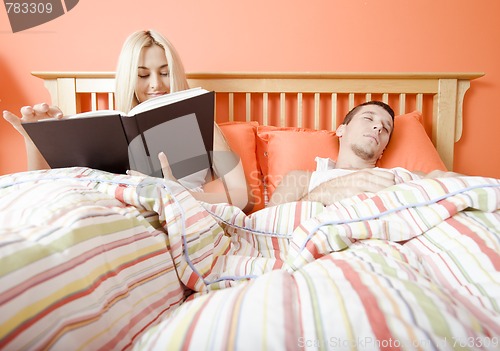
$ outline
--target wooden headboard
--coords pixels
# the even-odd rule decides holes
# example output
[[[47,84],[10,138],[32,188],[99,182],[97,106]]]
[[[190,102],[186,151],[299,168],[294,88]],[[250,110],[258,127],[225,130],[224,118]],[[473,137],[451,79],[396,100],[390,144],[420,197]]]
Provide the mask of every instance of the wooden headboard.
[[[485,75],[481,73],[470,72],[444,73],[326,73],[188,73],[188,80],[191,87],[199,86],[216,92],[216,122],[231,121],[250,121],[255,120],[264,125],[308,127],[318,129],[335,129],[345,114],[358,103],[369,100],[381,100],[392,105],[397,115],[419,109],[427,120],[426,130],[449,171],[453,169],[454,143],[460,139],[462,132],[462,115],[464,95],[470,86],[470,81]],[[114,72],[32,72],[33,75],[44,80],[45,87],[49,90],[53,104],[58,105],[66,115],[89,110],[114,108]]]

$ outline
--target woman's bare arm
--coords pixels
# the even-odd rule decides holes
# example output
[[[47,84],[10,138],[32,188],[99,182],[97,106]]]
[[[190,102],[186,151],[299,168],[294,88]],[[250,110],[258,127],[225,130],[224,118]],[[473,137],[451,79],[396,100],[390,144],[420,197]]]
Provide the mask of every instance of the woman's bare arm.
[[[46,102],[32,106],[26,106],[21,109],[21,118],[8,111],[3,111],[3,118],[10,123],[24,138],[28,162],[27,166],[28,170],[49,169],[50,167],[23,127],[21,122],[36,122],[43,119],[50,118],[62,118],[63,114],[59,108],[55,106],[49,106]]]

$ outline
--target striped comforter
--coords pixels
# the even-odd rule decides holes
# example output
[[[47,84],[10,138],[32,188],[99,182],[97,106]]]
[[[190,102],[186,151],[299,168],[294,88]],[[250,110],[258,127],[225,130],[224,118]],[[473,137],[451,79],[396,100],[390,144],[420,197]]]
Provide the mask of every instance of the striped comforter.
[[[326,208],[316,203],[299,202],[264,209],[248,216],[230,205],[199,204],[178,184],[157,179],[114,175],[85,168],[66,169],[21,173],[0,177],[0,349],[11,350],[51,349],[56,350],[245,349],[423,350],[500,349],[500,180],[481,177],[465,177],[416,180],[399,184],[383,192],[349,198]]]

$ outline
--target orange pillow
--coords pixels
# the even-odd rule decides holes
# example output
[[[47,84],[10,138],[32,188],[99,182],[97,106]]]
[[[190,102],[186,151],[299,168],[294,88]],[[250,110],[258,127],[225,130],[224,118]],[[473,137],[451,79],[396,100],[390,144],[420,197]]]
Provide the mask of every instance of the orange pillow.
[[[420,112],[416,111],[395,117],[394,131],[391,140],[377,166],[384,168],[402,167],[411,171],[419,171],[427,173],[435,169],[446,171],[446,168],[438,153],[427,134],[422,123],[422,116]]]
[[[268,199],[282,179],[289,171],[296,170],[307,170],[314,171],[316,167],[315,158],[318,156],[336,159],[338,152],[338,139],[335,134],[336,131],[316,130],[304,128],[284,127],[260,126],[257,129],[257,157],[262,172]]]
[[[226,122],[218,124],[230,147],[241,159],[247,181],[250,188],[250,192],[251,200],[254,204],[253,209],[249,212],[253,212],[264,207],[263,186],[260,172],[257,161],[256,150],[256,130],[259,122]]]

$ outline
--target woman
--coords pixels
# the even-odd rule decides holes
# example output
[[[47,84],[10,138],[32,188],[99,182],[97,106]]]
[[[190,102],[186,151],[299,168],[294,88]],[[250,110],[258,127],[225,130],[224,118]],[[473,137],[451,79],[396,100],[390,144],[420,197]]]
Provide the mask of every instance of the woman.
[[[189,88],[182,63],[175,49],[170,42],[159,33],[153,30],[133,32],[126,40],[122,48],[117,65],[115,95],[117,110],[127,112],[140,103],[156,96],[187,89]],[[214,133],[214,148],[213,167],[217,180],[207,179],[212,173],[207,171],[201,177],[199,173],[183,181],[190,184],[190,188],[196,188],[204,191],[192,191],[193,196],[198,200],[211,203],[229,202],[243,209],[250,205],[246,180],[241,162],[225,174],[218,173],[217,169],[227,169],[224,164],[229,158],[227,156],[231,151],[220,129],[215,124]],[[30,121],[36,121],[46,118],[64,118],[60,108],[43,103],[33,106],[26,106],[21,109],[21,119],[8,111],[3,112],[4,118],[12,124],[25,138],[29,170],[46,169],[50,167],[29,137],[22,126],[21,122]],[[170,171],[165,154],[160,154],[159,158],[166,178],[174,179]]]

